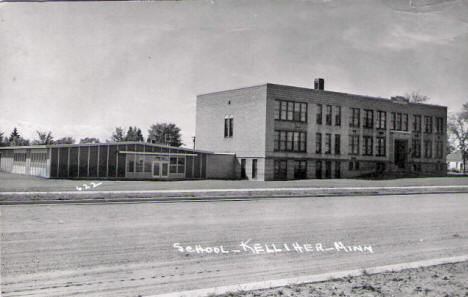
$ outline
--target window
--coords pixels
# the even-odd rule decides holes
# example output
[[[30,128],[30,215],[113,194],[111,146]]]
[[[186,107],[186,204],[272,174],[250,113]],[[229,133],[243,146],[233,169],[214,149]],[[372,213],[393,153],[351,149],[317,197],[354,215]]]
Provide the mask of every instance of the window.
[[[384,137],[377,137],[376,140],[377,141],[376,154],[378,156],[385,156],[386,154],[386,138]]]
[[[274,151],[287,151],[302,152],[306,152],[306,132],[290,131],[284,131],[276,130],[274,137]]]
[[[316,121],[317,124],[322,124],[322,104],[317,104],[317,108]]]
[[[331,154],[331,134],[327,133],[326,135],[325,144],[325,154]]]
[[[335,161],[335,178],[341,178],[341,162],[339,161]]]
[[[152,171],[152,160],[153,162],[152,156],[145,156],[144,168],[144,172],[151,173]]]
[[[326,125],[332,125],[332,106],[330,105],[326,105]]]
[[[307,161],[303,160],[297,160],[295,161],[294,174],[294,178],[297,179],[305,179],[307,175]]]
[[[330,179],[331,177],[331,162],[332,161],[328,160],[326,161],[325,162],[325,178]]]
[[[350,119],[349,127],[360,127],[360,109],[358,108],[351,108]]]
[[[413,131],[416,132],[421,132],[421,115],[414,115],[413,118]]]
[[[341,142],[340,134],[335,134],[335,154],[338,155],[340,154]]]
[[[421,143],[419,139],[413,139],[412,144],[412,157],[415,158],[420,158],[421,154]]]
[[[428,134],[432,134],[432,125],[433,127],[432,120],[432,116],[425,116],[425,130],[424,132]]]
[[[256,179],[257,177],[257,159],[252,159],[252,179]]]
[[[348,164],[348,170],[351,171],[353,170],[353,166],[354,162],[352,161],[351,160]]]
[[[139,158],[136,162],[136,172],[143,172],[144,160],[143,158],[139,157]]]
[[[294,106],[294,102],[292,102],[288,101],[287,106],[287,119],[288,121],[292,121],[293,119]]]
[[[402,131],[408,131],[408,114],[392,112],[391,115],[391,130]]]
[[[373,110],[369,110],[365,109],[364,112],[364,128],[368,128],[369,129],[373,128]]]
[[[233,135],[233,117],[231,116],[225,116],[224,123],[224,137],[227,138],[232,137]]]
[[[403,125],[402,130],[404,131],[408,131],[408,114],[404,113],[403,116]]]
[[[181,174],[185,173],[185,157],[181,156],[177,157],[171,157],[170,160],[170,173],[177,174]]]
[[[274,160],[274,179],[286,179],[287,177],[287,161],[285,160]]]
[[[379,129],[386,129],[386,112],[384,111],[377,111],[377,119],[376,128]]]
[[[133,156],[129,155],[128,154],[129,159],[128,168],[128,172],[132,172],[133,174],[134,170],[134,160]]]
[[[439,134],[444,134],[443,128],[444,130],[444,125],[443,121],[444,122],[443,118],[439,117],[436,117],[436,133]]]
[[[359,135],[349,135],[349,145],[350,149],[349,154],[354,155],[358,155],[359,153]]]
[[[322,177],[322,161],[320,160],[316,160],[316,177],[317,179],[321,179]]]
[[[402,129],[402,115],[401,113],[397,113],[396,116],[396,129],[397,131],[401,131]]]
[[[246,172],[246,159],[241,159],[241,178],[244,179],[247,177]]]
[[[274,111],[275,120],[293,121],[300,122],[307,122],[307,103],[295,102],[296,101],[275,100],[275,113]]]
[[[335,126],[341,126],[341,106],[335,106]]]
[[[425,154],[425,158],[432,158],[432,141],[428,140],[424,141],[424,148]]]
[[[316,152],[317,154],[321,154],[322,150],[322,137],[321,133],[316,133]]]
[[[436,156],[434,156],[438,159],[444,158],[443,157],[443,142],[441,141],[437,141],[436,144]]]
[[[372,136],[363,136],[363,155],[368,155],[366,156],[373,155],[373,140]]]

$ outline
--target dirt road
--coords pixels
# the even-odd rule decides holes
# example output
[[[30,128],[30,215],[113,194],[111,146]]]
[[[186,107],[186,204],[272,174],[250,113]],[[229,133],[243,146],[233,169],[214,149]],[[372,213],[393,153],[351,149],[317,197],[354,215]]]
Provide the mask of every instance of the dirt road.
[[[2,296],[141,296],[178,291],[312,274],[468,254],[468,194],[453,194],[445,196],[435,195],[360,197],[297,198],[268,200],[167,203],[68,205],[22,205],[1,207],[1,250]]]

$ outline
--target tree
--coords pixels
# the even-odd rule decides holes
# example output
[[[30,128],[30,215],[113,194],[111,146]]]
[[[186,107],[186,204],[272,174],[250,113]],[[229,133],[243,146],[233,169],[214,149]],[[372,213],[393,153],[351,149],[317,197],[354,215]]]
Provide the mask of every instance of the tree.
[[[5,146],[7,145],[7,141],[5,141],[6,139],[4,141],[4,133],[2,132],[0,132],[0,146]]]
[[[123,130],[121,127],[116,127],[115,131],[112,133],[111,140],[113,142],[121,142],[125,141],[125,138]]]
[[[36,131],[39,139],[33,141],[33,144],[38,145],[49,145],[54,143],[52,132],[46,132]]]
[[[412,91],[414,92],[408,93],[404,96],[402,96],[411,102],[416,103],[421,103],[426,102],[430,100],[430,97],[421,94],[417,91]]]
[[[132,127],[130,126],[124,139],[126,140],[124,141],[132,141],[143,142],[144,140],[141,130],[142,129],[140,129],[136,127]]]
[[[148,135],[147,142],[158,143],[172,146],[179,147],[183,144],[181,140],[180,128],[179,128],[173,123],[158,123],[152,125],[148,131]]]
[[[468,153],[468,105],[465,103],[463,110],[457,113],[451,114],[448,121],[448,131],[450,136],[453,140],[453,142],[456,146],[461,152],[463,161],[464,172],[466,167],[465,164]]]
[[[100,143],[99,139],[95,138],[91,138],[88,137],[80,139],[80,143],[82,144],[91,143]]]
[[[22,138],[19,133],[16,127],[14,127],[14,128],[8,139],[8,145],[11,146],[29,146],[30,144],[29,140]]]
[[[67,136],[69,137],[64,137],[59,139],[54,142],[57,144],[73,144],[75,143],[75,139],[72,137],[71,137]]]

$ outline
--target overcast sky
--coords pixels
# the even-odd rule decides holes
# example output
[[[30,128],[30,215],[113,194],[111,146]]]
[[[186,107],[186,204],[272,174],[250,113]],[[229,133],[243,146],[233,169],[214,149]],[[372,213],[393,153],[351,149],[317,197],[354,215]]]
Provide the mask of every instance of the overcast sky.
[[[142,129],[145,136],[150,125],[157,122],[175,122],[182,130],[184,143],[189,147],[195,131],[195,99],[197,94],[260,84],[268,82],[313,88],[313,78],[324,77],[327,90],[385,97],[407,93],[414,90],[431,97],[430,103],[449,106],[449,111],[455,111],[468,100],[468,0],[312,0],[290,1],[268,0],[214,1],[138,2],[6,3],[0,4],[0,130],[8,136],[15,125],[24,138],[36,139],[36,130],[51,130],[56,138],[71,136],[76,138],[96,137],[103,141],[107,140],[116,126],[136,126]]]

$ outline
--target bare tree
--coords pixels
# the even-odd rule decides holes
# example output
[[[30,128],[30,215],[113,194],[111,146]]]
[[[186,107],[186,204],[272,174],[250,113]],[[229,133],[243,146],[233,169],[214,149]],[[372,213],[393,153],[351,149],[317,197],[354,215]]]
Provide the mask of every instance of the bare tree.
[[[468,114],[466,110],[457,113],[451,114],[448,121],[448,130],[449,134],[457,148],[461,151],[461,156],[462,154],[464,172],[466,171],[465,166],[467,154],[468,144]]]
[[[54,143],[52,132],[46,132],[36,131],[39,139],[33,141],[33,144],[38,145],[49,145]]]
[[[416,103],[421,103],[426,102],[430,100],[430,97],[421,94],[417,91],[412,91],[414,92],[408,93],[404,96],[403,97],[407,99],[411,102]]]

